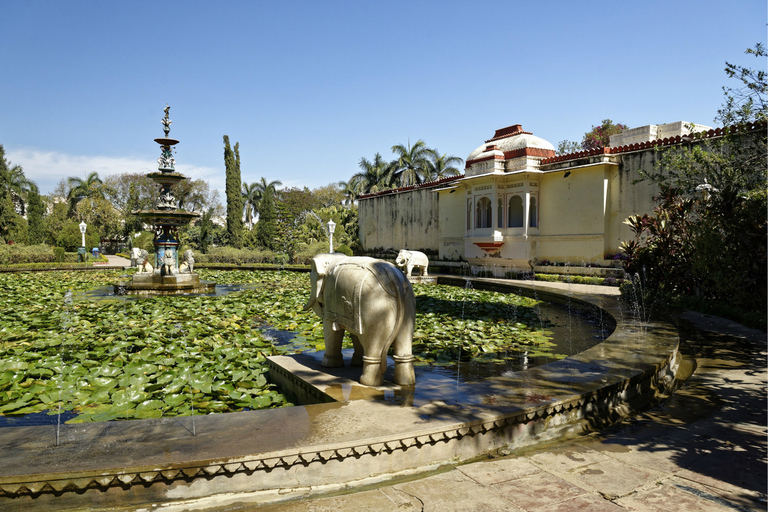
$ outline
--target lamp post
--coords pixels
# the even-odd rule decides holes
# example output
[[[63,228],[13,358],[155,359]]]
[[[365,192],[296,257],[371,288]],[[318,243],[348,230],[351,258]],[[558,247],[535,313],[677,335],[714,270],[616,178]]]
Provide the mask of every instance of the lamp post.
[[[333,253],[333,234],[335,230],[336,224],[331,220],[327,223],[329,234],[330,253]]]
[[[86,247],[85,242],[85,235],[87,226],[85,222],[83,220],[79,225],[80,232],[82,237],[82,241],[81,246],[85,248]]]

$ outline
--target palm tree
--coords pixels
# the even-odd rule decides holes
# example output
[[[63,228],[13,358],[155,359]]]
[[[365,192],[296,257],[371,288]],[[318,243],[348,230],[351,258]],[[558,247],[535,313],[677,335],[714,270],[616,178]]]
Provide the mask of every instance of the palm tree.
[[[431,161],[429,163],[429,181],[436,181],[448,177],[461,175],[460,169],[453,165],[459,165],[463,163],[463,159],[455,156],[447,156],[444,152],[441,156],[436,149],[430,149],[429,153]]]
[[[355,183],[353,179],[347,182],[343,181],[338,182],[337,185],[341,191],[345,198],[342,204],[345,206],[351,206],[357,200],[358,194],[356,190]]]
[[[36,185],[25,177],[21,166],[16,165],[9,169],[8,184],[8,189],[10,190],[15,207],[20,215],[25,215],[26,211],[26,205],[28,194],[33,189],[37,191]]]
[[[245,220],[249,230],[253,230],[254,220],[257,212],[261,194],[258,188],[258,183],[249,184],[243,181],[242,186],[242,190]]]
[[[97,172],[91,172],[84,180],[77,177],[72,177],[68,178],[70,189],[68,196],[68,200],[70,205],[70,212],[74,212],[77,203],[83,199],[93,197],[104,197],[104,192],[102,188],[103,182],[99,177]]]
[[[262,176],[259,181],[249,185],[243,182],[244,208],[247,211],[250,204],[252,211],[252,215],[249,221],[250,229],[252,229],[254,223],[253,219],[258,217],[261,201],[269,189],[273,199],[279,198],[280,194],[276,187],[283,185],[280,180],[276,180],[269,182]],[[252,200],[248,200],[245,193],[246,187],[248,187]],[[245,217],[248,218],[247,212]]]
[[[420,184],[429,177],[429,169],[430,151],[422,140],[418,140],[412,147],[409,142],[407,146],[399,144],[392,147],[392,151],[397,155],[395,174],[400,187]]]
[[[384,160],[380,153],[377,152],[372,163],[363,156],[358,164],[361,171],[353,175],[349,182],[349,186],[354,192],[356,196],[373,193],[392,188],[390,184],[394,168],[392,162],[388,162]]]

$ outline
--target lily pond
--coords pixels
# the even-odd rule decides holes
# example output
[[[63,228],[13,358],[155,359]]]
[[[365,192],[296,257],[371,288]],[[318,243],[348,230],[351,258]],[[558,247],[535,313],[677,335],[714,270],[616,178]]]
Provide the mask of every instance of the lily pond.
[[[266,357],[275,354],[324,349],[322,321],[311,311],[303,311],[310,288],[308,273],[260,271],[212,271],[200,269],[200,277],[224,285],[243,284],[242,291],[219,296],[185,296],[130,299],[123,297],[94,299],[87,292],[116,282],[125,271],[0,273],[0,415],[16,417],[38,413],[65,414],[69,423],[173,416],[271,408],[292,405],[266,378]],[[518,369],[532,358],[559,359],[569,355],[554,352],[551,336],[559,321],[543,318],[539,301],[519,296],[436,285],[415,285],[417,312],[413,349],[417,364],[433,366],[444,371],[455,371],[456,365],[474,369],[478,377],[489,368]],[[590,346],[600,340],[587,340]]]

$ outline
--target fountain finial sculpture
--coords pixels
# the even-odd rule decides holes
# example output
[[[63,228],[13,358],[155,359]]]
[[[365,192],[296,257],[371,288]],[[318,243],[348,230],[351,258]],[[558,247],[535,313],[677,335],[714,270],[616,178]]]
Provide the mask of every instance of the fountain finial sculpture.
[[[173,186],[188,178],[175,171],[175,162],[172,149],[179,141],[169,137],[171,121],[169,116],[170,106],[166,105],[161,121],[165,137],[154,139],[161,147],[161,156],[158,160],[158,171],[147,175],[161,187],[154,209],[133,211],[144,223],[150,225],[155,234],[153,244],[155,248],[154,265],[142,264],[142,271],[134,275],[131,283],[119,283],[125,287],[127,293],[155,293],[162,294],[213,292],[216,283],[200,280],[198,275],[191,271],[179,274],[178,250],[180,245],[178,229],[199,217],[199,213],[181,210],[173,193]]]

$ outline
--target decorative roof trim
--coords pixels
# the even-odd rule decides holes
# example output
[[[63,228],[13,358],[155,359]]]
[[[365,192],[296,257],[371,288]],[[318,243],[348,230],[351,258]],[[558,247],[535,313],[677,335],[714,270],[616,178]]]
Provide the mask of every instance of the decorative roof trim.
[[[403,192],[420,189],[431,188],[450,182],[457,180],[464,177],[464,175],[460,175],[456,176],[452,176],[429,182],[422,183],[418,185],[414,185],[381,191],[375,193],[365,194],[358,197],[358,200]]]
[[[529,156],[529,157],[550,158],[555,156],[555,152],[554,150],[531,147],[526,147],[508,151],[504,151],[503,156],[499,155],[493,155],[486,157],[469,160],[466,161],[465,168],[466,169],[477,163],[492,160],[507,160],[515,158]]]
[[[761,129],[765,130],[768,125],[766,121],[713,129],[689,135],[679,136],[615,147],[600,147],[590,150],[577,152],[558,156],[554,156],[541,161],[541,165],[563,162],[588,157],[602,155],[612,155],[637,151],[646,150],[654,147],[665,146],[671,146],[689,142],[722,137],[728,132],[753,132]]]
[[[487,143],[497,140],[517,135],[523,134],[532,135],[532,132],[527,132],[522,130],[522,126],[520,124],[516,124],[511,126],[499,129],[495,131],[494,137],[485,141]]]

